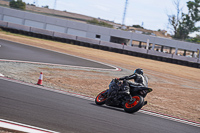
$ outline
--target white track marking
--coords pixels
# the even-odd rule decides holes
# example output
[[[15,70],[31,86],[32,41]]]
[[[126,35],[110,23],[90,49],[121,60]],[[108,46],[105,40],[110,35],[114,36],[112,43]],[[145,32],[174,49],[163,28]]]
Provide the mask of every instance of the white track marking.
[[[34,64],[48,65],[55,66],[63,66],[75,68],[79,68],[93,70],[99,70],[114,71],[121,71],[121,69],[114,66],[109,65],[107,64],[103,64],[109,66],[115,68],[113,69],[109,69],[97,68],[89,67],[75,66],[70,65],[56,64],[46,63],[38,62],[24,61],[18,60],[14,60],[0,59],[0,61],[13,62],[27,63]],[[100,63],[102,64],[104,63]]]
[[[51,130],[49,130],[37,127],[24,124],[20,123],[7,120],[1,119],[0,120],[0,127],[3,127],[4,128],[18,131],[32,133],[59,133]]]
[[[200,127],[200,123],[194,122],[187,120],[182,119],[170,116],[169,116],[162,114],[152,112],[144,110],[140,109],[142,110],[139,110],[140,113],[149,114],[147,115],[156,116],[157,117],[166,119],[174,121],[181,123],[188,124],[186,125],[191,125],[196,127]]]

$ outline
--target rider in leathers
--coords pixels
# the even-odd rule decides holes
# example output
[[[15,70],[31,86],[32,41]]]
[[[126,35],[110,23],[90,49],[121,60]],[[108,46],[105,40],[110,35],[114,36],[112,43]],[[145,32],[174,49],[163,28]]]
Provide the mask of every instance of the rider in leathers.
[[[137,69],[133,72],[135,73],[129,76],[125,76],[120,78],[118,78],[118,80],[122,80],[126,79],[127,80],[134,79],[135,82],[128,81],[128,83],[129,83],[134,86],[141,86],[148,87],[148,81],[147,77],[143,75],[143,70],[139,68]]]
[[[117,80],[124,80],[124,86],[121,91],[123,92],[120,92],[126,94],[124,95],[129,95],[130,97],[130,101],[132,98],[130,94],[130,86],[131,88],[136,87],[140,87],[138,86],[143,87],[148,87],[148,81],[147,77],[143,75],[143,70],[139,68],[135,70],[133,74],[129,76],[125,76],[120,78],[117,78]],[[128,80],[133,79],[134,79],[135,82],[129,81],[125,81],[124,79]]]

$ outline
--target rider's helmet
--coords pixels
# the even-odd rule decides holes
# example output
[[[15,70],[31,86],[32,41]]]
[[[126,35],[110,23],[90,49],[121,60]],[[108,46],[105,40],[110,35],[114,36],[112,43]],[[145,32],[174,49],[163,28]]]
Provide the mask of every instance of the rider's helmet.
[[[135,73],[143,75],[143,70],[140,68],[139,68],[135,70],[134,73],[135,75]]]

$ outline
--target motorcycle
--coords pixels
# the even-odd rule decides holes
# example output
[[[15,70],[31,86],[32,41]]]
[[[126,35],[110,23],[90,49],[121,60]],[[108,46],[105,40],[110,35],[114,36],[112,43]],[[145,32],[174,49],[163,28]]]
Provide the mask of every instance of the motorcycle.
[[[153,90],[152,89],[147,87],[135,86],[128,83],[127,80],[120,81],[116,79],[114,79],[110,82],[109,87],[109,89],[105,90],[98,94],[96,98],[95,97],[95,102],[97,105],[101,105],[105,104],[108,106],[112,106],[117,107],[124,108],[124,111],[128,113],[132,113],[136,112],[142,108],[143,106],[147,104],[147,101],[144,101],[144,99],[148,93],[149,93]],[[127,85],[131,88],[130,89],[126,89]]]

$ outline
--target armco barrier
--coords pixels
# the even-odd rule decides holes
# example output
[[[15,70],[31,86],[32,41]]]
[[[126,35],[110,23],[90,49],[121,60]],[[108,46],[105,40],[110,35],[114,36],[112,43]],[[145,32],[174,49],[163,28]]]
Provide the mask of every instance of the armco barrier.
[[[8,22],[0,21],[0,27],[6,28],[7,26],[8,28]]]
[[[30,32],[30,29],[31,27],[17,24],[12,23],[8,23],[7,27],[11,29],[14,29],[22,31]]]
[[[187,57],[183,56],[173,55],[173,59],[184,61],[192,62],[193,63],[197,63],[198,61],[198,59],[196,58]]]
[[[102,46],[104,46],[118,49],[123,49],[123,45],[109,42],[101,41],[100,44]]]
[[[133,52],[140,53],[147,54],[147,50],[145,49],[135,47],[129,46],[124,45],[124,50],[130,51]]]
[[[99,45],[100,44],[100,40],[91,39],[77,36],[77,41],[81,42],[85,42],[86,43]]]
[[[65,33],[54,32],[54,35],[53,36],[55,37],[67,39],[72,40],[76,40],[76,36],[67,34]]]
[[[46,30],[42,29],[36,28],[31,27],[30,29],[30,33],[31,32],[44,35],[53,37],[53,33],[55,32]]]
[[[15,24],[8,22],[0,21],[0,27],[4,28],[5,29],[20,31],[27,31],[24,33],[23,34],[35,36],[39,35],[41,37],[45,37],[58,38],[55,40],[66,40],[66,42],[70,42],[81,45],[95,48],[99,48],[105,50],[113,51],[115,52],[138,56],[148,58],[165,61],[169,62],[176,63],[183,65],[186,65],[194,67],[200,68],[200,60],[196,58],[192,58],[183,56],[179,56],[165,53],[141,48],[123,45],[115,43],[98,40],[81,37],[77,36],[71,35],[64,33],[55,32],[37,28],[26,26]]]
[[[151,50],[148,50],[148,54],[151,55],[159,57],[172,58],[172,54],[165,53]]]

